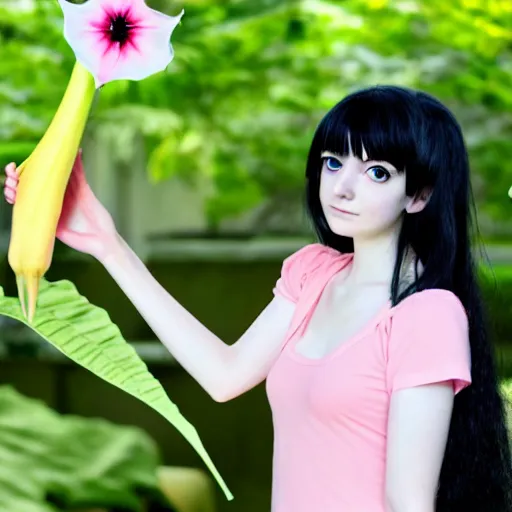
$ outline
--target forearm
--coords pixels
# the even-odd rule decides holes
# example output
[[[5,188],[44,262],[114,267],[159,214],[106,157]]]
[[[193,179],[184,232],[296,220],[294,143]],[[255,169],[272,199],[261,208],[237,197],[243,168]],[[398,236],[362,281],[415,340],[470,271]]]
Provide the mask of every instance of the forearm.
[[[223,342],[204,326],[169,294],[156,280],[138,257],[120,236],[115,246],[102,262],[106,269],[137,309],[159,339],[183,368],[216,400],[226,395],[228,383],[228,372],[231,357],[230,346]]]

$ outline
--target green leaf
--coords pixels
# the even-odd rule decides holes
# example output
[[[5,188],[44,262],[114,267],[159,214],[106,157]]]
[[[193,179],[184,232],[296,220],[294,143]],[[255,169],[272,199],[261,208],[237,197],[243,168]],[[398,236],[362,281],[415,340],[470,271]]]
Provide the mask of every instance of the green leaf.
[[[122,510],[126,512],[143,512],[143,501],[156,506],[160,511],[177,512],[160,488],[157,470],[161,463],[159,450],[154,440],[143,430],[135,426],[117,425],[101,418],[86,418],[68,414],[60,415],[41,400],[24,396],[10,385],[0,386],[0,507],[1,511],[48,512],[87,510]]]
[[[206,451],[194,427],[183,417],[178,408],[169,398],[158,380],[153,377],[134,349],[124,339],[119,329],[110,319],[106,311],[92,304],[84,297],[80,295],[72,282],[65,280],[49,282],[42,278],[39,291],[36,314],[31,325],[25,322],[18,298],[5,296],[0,286],[0,314],[13,318],[25,324],[68,357],[104,380],[130,394],[148,405],[173,424],[194,448],[210,470],[229,500],[233,497]]]

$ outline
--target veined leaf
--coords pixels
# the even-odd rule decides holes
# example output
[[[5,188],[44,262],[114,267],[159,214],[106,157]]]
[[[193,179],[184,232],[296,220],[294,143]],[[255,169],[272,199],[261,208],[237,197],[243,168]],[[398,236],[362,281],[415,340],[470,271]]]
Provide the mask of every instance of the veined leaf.
[[[158,380],[154,378],[136,352],[124,339],[118,327],[111,321],[107,312],[101,308],[93,305],[84,297],[80,295],[72,282],[65,280],[52,283],[42,278],[38,298],[36,314],[31,325],[25,321],[18,298],[5,296],[3,288],[0,286],[0,314],[17,320],[25,324],[68,357],[104,380],[130,394],[148,405],[173,424],[194,448],[210,470],[229,500],[233,497],[205,449],[196,430],[179,411],[178,407],[171,401]]]

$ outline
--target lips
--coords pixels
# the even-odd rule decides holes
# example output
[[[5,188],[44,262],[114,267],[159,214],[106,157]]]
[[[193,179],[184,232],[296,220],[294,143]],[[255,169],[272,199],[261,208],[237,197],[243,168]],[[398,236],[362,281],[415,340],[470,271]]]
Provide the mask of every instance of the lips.
[[[331,205],[331,207],[334,211],[350,215],[354,215],[355,216],[359,214],[356,214],[347,210],[346,210],[339,208],[335,207]]]

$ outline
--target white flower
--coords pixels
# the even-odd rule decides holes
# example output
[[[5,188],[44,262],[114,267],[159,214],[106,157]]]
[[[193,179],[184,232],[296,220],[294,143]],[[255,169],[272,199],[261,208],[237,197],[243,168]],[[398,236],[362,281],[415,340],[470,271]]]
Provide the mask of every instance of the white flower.
[[[64,37],[73,50],[77,60],[93,75],[97,89],[110,81],[125,79],[132,80],[141,80],[166,68],[173,58],[174,54],[170,39],[173,31],[180,21],[184,11],[176,16],[169,16],[148,7],[144,0],[89,0],[82,4],[72,4],[65,0],[58,0],[64,15]]]

